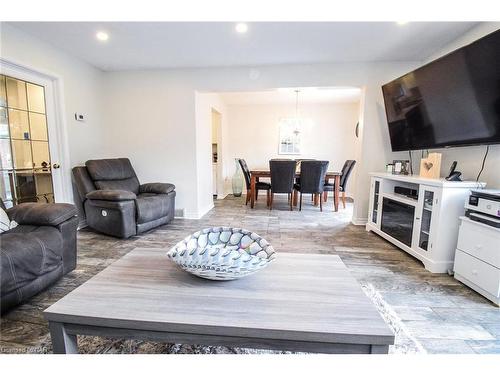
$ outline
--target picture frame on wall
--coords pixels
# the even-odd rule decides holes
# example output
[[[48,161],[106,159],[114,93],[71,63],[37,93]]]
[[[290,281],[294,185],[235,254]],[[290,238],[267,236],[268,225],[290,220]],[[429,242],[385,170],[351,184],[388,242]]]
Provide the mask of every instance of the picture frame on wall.
[[[279,148],[278,153],[282,155],[300,155],[302,151],[301,149],[302,133],[302,126],[301,122],[294,118],[285,118],[280,120],[279,129]]]

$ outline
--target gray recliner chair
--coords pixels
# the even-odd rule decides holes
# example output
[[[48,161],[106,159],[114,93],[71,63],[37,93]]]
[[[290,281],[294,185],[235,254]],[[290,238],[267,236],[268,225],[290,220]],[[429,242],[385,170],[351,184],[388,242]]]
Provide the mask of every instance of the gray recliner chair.
[[[73,167],[73,176],[82,204],[88,226],[95,230],[115,237],[126,238],[146,231],[169,222],[173,219],[175,208],[175,185],[168,183],[152,183],[140,184],[129,158],[114,159],[89,160],[85,163],[85,167]]]
[[[1,295],[0,305],[2,314],[13,307],[25,301],[54,283],[76,267],[77,255],[77,230],[78,222],[77,211],[74,205],[61,203],[22,203],[6,210],[9,219],[17,222],[18,226],[0,234],[0,271],[1,281],[0,285]],[[0,207],[6,209],[0,199]]]

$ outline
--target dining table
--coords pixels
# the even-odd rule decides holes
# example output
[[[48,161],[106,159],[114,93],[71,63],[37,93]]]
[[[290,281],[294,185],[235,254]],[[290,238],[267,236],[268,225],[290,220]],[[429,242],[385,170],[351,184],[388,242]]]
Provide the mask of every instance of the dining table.
[[[271,176],[270,170],[259,169],[257,170],[251,170],[250,173],[251,180],[250,189],[251,199],[250,197],[251,208],[253,208],[256,200],[256,182],[261,178],[270,178]],[[334,211],[337,212],[338,210],[339,196],[339,192],[340,178],[343,172],[335,171],[327,171],[325,178],[325,182],[329,182],[332,178],[334,181]],[[318,203],[317,199],[323,199],[322,195],[315,195],[315,205],[319,204]],[[300,171],[295,172],[295,178],[300,178]],[[298,205],[297,204],[296,199],[296,193],[294,196],[294,206]]]

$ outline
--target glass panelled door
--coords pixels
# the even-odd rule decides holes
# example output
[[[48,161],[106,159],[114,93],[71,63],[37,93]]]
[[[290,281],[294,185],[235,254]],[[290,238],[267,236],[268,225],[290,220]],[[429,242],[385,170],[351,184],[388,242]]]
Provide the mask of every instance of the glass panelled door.
[[[425,251],[431,250],[432,244],[432,233],[431,228],[434,228],[432,223],[436,215],[436,207],[438,203],[438,191],[431,187],[425,187],[421,187],[419,194],[419,208],[418,213],[416,216],[416,220],[420,222],[417,225],[418,232],[416,234],[418,248]],[[422,195],[423,199],[420,198]]]
[[[39,85],[4,75],[0,75],[0,194],[2,199],[7,207],[24,202],[54,202],[54,197],[48,135],[44,87]]]
[[[372,182],[371,191],[372,197],[371,199],[372,205],[370,208],[370,219],[372,223],[377,224],[378,224],[378,218],[380,201],[380,185],[381,181],[378,179],[373,179],[372,177]]]

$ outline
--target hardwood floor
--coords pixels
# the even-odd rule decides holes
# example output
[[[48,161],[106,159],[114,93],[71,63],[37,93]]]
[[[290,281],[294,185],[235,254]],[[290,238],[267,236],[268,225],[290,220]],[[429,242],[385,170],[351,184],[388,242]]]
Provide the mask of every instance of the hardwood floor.
[[[244,204],[245,197],[229,197],[215,202],[215,208],[199,220],[176,219],[170,224],[126,240],[121,240],[84,230],[78,233],[78,267],[52,287],[36,296],[26,303],[16,308],[1,318],[0,353],[40,352],[40,343],[48,338],[48,327],[41,314],[44,309],[117,259],[136,247],[155,247],[168,248],[189,234],[203,227],[216,226],[238,226],[254,231],[268,240],[278,252],[318,253],[338,254],[361,285],[372,285],[399,317],[407,329],[429,353],[500,353],[500,309],[481,296],[448,275],[430,273],[415,259],[374,234],[366,232],[363,226],[355,226],[349,223],[353,205],[349,203],[335,214],[329,204],[322,213],[308,201],[304,200],[302,210],[290,212],[286,197],[277,197],[272,211],[268,210],[264,199],[260,199],[253,210]],[[148,352],[147,347],[138,351]]]

